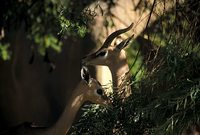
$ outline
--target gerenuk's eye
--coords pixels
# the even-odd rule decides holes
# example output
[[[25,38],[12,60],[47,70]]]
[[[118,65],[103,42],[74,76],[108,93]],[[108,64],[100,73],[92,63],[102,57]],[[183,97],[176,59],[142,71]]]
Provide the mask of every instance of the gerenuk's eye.
[[[102,95],[103,95],[103,90],[101,89],[97,89],[96,93],[97,91],[97,94]]]
[[[102,56],[100,57],[106,56],[107,52],[108,51],[101,51],[103,52],[100,52],[96,55],[98,56]]]

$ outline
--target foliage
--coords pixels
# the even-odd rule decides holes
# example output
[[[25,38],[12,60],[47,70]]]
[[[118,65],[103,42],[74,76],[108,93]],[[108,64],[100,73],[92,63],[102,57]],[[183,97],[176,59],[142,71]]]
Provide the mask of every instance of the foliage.
[[[17,31],[25,27],[26,35],[27,33],[27,38],[35,43],[37,47],[40,54],[45,56],[45,49],[49,48],[57,52],[61,52],[62,48],[62,44],[61,39],[63,35],[68,36],[72,36],[70,35],[84,37],[88,30],[88,25],[94,17],[94,14],[91,14],[90,9],[85,7],[92,1],[84,1],[80,2],[78,7],[76,1],[68,1],[70,0],[65,1],[59,0],[61,1],[53,0],[26,0],[28,1],[22,0],[4,0],[1,2],[0,11],[1,11],[0,18],[1,22],[0,23],[0,31],[4,33],[4,36],[0,37],[0,41],[3,45],[7,43],[11,45],[10,43],[9,34]],[[5,55],[1,55],[3,59],[5,59]],[[5,54],[5,48],[4,52],[0,52]],[[87,12],[83,9],[86,8]]]
[[[161,52],[163,56],[161,60],[162,62],[157,69],[154,69],[152,73],[147,74],[145,79],[140,82],[143,87],[143,90],[150,91],[147,97],[149,98],[150,103],[142,109],[148,110],[148,113],[153,114],[152,119],[156,125],[155,130],[154,128],[156,134],[180,134],[181,130],[186,127],[188,123],[195,122],[199,123],[199,117],[200,113],[197,109],[200,103],[199,99],[200,93],[200,75],[200,61],[199,44],[194,44],[188,43],[189,39],[185,38],[179,44],[172,42],[165,48]],[[190,48],[193,44],[195,47]],[[170,39],[173,41],[176,39]]]
[[[0,43],[0,58],[1,56],[3,60],[9,60],[11,55],[11,52],[8,51],[9,45],[10,44],[4,44],[4,45]]]

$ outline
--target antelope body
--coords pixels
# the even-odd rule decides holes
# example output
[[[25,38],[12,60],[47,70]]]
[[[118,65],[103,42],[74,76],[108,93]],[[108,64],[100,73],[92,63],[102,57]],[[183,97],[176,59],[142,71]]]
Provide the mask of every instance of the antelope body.
[[[24,125],[21,126],[14,130],[8,132],[6,135],[66,135],[66,134],[70,128],[78,111],[82,104],[86,101],[90,101],[94,103],[103,105],[107,105],[109,100],[108,99],[104,94],[104,90],[103,89],[98,81],[90,77],[88,70],[85,66],[81,71],[81,75],[82,79],[79,83],[75,90],[74,90],[72,95],[67,105],[66,106],[64,111],[58,120],[53,126],[45,128],[28,127]]]
[[[124,40],[120,43],[114,46],[111,45],[112,41],[119,35],[128,31],[132,28],[133,24],[130,25],[130,26],[124,29],[121,29],[114,32],[110,35],[108,37],[105,41],[102,46],[98,51],[83,58],[82,61],[84,64],[93,65],[99,65],[108,66],[108,67],[110,70],[112,75],[113,85],[114,91],[115,89],[118,93],[122,94],[123,97],[128,97],[131,93],[131,87],[126,85],[126,80],[130,78],[130,74],[126,74],[129,73],[129,67],[127,63],[127,59],[125,51],[123,48],[126,47],[129,42],[133,37],[133,35],[130,37]],[[123,87],[128,87],[126,88]]]

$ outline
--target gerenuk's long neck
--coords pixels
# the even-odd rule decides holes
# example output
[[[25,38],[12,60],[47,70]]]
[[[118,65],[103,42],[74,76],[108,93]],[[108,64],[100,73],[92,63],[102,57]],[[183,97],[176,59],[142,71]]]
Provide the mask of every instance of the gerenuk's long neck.
[[[52,135],[66,135],[66,134],[70,128],[72,124],[79,109],[84,102],[83,91],[84,88],[79,88],[85,85],[80,85],[80,83],[84,83],[82,82],[80,82],[77,88],[72,92],[74,93],[71,97],[66,107],[65,108],[65,109],[61,116],[56,123],[52,128],[51,131],[49,135],[51,134]]]
[[[120,86],[122,82],[122,80],[126,73],[128,73],[129,69],[128,64],[125,62],[120,61],[120,64],[116,64],[116,66],[115,67],[111,67],[110,69],[112,74],[113,86],[113,87],[117,87],[116,88]]]
[[[126,57],[121,57],[123,58],[115,59],[112,66],[111,64],[109,67],[109,68],[112,74],[113,87],[115,91],[116,89],[117,91],[121,89],[121,87],[124,83],[123,82],[125,78],[129,77],[129,73],[128,75],[126,75],[129,71],[129,66],[128,66]],[[126,97],[131,94],[130,91],[131,90],[127,91],[126,90],[125,95],[128,95],[124,97]]]
[[[85,82],[81,81],[74,91],[72,95],[68,101],[68,103],[65,108],[63,112],[56,123],[52,126],[47,128],[28,128],[29,129],[25,128],[26,129],[22,130],[18,129],[18,132],[13,135],[66,135],[70,128],[73,122],[78,111],[81,106],[85,101],[83,93],[86,91],[86,86]],[[23,127],[21,128],[23,129]]]

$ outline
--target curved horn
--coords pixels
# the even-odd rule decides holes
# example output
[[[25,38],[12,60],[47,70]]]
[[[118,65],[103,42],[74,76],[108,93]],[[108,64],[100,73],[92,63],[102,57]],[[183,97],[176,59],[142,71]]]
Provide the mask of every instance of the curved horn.
[[[133,23],[131,23],[131,25],[129,27],[122,29],[116,31],[109,35],[108,37],[103,44],[101,48],[103,48],[108,47],[117,36],[128,31],[133,27]]]

